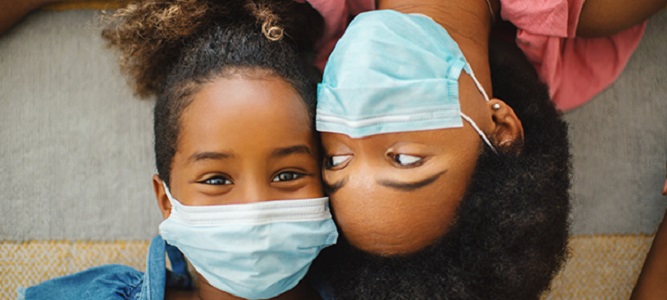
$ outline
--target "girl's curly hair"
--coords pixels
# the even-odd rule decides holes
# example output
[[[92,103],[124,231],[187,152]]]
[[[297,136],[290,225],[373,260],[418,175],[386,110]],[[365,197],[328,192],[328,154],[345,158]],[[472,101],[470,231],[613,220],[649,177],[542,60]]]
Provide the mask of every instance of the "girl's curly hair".
[[[314,77],[310,76],[314,67],[308,68],[303,60],[304,54],[312,51],[323,26],[323,19],[309,4],[286,0],[148,0],[134,3],[105,17],[108,25],[101,34],[111,47],[120,50],[120,67],[129,78],[137,94],[144,97],[157,95],[154,113],[155,152],[158,175],[169,185],[171,163],[177,147],[180,115],[202,85],[214,79],[239,74],[251,76],[277,76],[289,83],[300,95],[313,118],[316,98]]]

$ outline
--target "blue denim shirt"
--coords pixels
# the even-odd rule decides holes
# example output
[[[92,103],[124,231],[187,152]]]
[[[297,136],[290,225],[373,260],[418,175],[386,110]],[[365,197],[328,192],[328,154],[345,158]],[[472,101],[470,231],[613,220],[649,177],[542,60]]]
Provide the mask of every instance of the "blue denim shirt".
[[[49,280],[26,289],[18,289],[18,300],[49,299],[121,299],[144,300],[162,300],[166,287],[185,290],[192,289],[193,283],[187,269],[187,264],[183,255],[177,248],[169,245],[159,235],[151,241],[148,255],[145,273],[130,267],[121,265],[107,265],[96,267],[77,273]],[[166,269],[165,251],[169,257],[172,267],[171,271]]]

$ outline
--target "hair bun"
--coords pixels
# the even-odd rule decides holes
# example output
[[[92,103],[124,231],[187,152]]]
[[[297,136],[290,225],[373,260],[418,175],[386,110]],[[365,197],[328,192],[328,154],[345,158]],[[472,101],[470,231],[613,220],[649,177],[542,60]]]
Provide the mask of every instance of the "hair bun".
[[[280,18],[271,8],[270,4],[263,2],[250,1],[245,5],[252,15],[256,17],[257,21],[262,24],[261,27],[263,35],[270,41],[277,41],[282,39],[284,35],[284,28],[277,24],[280,22]]]
[[[113,14],[103,17],[105,24],[102,34],[109,47],[116,48],[120,53],[119,63],[122,71],[126,74],[137,95],[144,97],[159,93],[176,63],[200,36],[214,26],[227,27],[249,26],[253,27],[270,41],[281,41],[296,46],[297,50],[305,52],[312,50],[321,32],[323,21],[317,12],[307,3],[299,3],[293,0],[135,0],[126,7],[116,10]]]

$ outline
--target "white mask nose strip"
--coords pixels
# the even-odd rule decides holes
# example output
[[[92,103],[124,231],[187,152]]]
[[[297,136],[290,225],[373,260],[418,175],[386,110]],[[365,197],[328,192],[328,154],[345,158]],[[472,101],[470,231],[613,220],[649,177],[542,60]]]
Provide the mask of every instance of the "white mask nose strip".
[[[172,205],[171,211],[172,217],[180,221],[191,225],[204,226],[216,226],[230,224],[242,224],[255,225],[272,223],[277,222],[300,222],[315,221],[331,219],[331,214],[328,205],[328,197],[324,197],[304,199],[275,200],[238,204],[215,205],[199,206],[189,206],[183,204],[172,196],[168,187],[164,184],[166,193]]]

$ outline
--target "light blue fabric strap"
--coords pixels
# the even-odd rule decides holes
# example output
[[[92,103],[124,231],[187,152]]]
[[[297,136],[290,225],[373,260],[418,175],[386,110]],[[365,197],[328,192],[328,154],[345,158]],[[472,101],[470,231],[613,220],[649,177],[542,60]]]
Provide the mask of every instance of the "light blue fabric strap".
[[[175,274],[180,275],[189,275],[187,267],[187,263],[184,256],[180,250],[172,245],[166,244],[165,246],[171,265],[171,269]]]
[[[194,283],[188,269],[188,265],[186,259],[184,255],[177,247],[170,245],[167,242],[165,246],[171,265],[171,272],[167,272],[167,281],[166,283],[167,287],[175,288],[180,289],[190,290],[194,288]]]
[[[142,299],[151,300],[160,300],[164,299],[166,276],[165,247],[166,243],[158,234],[151,242],[147,260],[146,270],[142,287]]]

